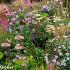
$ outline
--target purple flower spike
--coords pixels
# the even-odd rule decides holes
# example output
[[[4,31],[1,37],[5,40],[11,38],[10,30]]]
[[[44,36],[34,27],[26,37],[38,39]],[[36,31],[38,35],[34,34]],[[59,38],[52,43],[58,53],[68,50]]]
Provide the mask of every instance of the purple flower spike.
[[[44,12],[48,12],[49,11],[49,7],[47,6],[43,6],[42,11]]]

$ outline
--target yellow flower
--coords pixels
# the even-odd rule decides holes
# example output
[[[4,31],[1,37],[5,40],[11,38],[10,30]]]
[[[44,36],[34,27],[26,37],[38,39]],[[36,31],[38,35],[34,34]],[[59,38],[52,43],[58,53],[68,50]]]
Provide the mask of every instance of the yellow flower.
[[[54,25],[47,25],[46,30],[48,32],[54,32],[55,30],[55,29]]]

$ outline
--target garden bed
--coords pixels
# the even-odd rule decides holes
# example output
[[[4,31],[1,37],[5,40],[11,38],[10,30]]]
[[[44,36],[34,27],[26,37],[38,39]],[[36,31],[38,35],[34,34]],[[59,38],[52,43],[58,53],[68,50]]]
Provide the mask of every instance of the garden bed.
[[[39,70],[70,70],[70,30],[70,19],[65,17],[62,18],[62,16],[58,16],[53,13],[53,8],[50,8],[49,6],[45,5],[44,7],[42,1],[39,6],[36,4],[40,4],[38,3],[35,4],[37,5],[33,5],[33,8],[28,7],[27,9],[23,8],[18,6],[18,9],[17,6],[15,7],[12,6],[14,5],[8,6],[12,8],[10,9],[2,4],[2,9],[0,6],[0,8],[2,11],[0,13],[0,45],[0,69],[7,70]]]

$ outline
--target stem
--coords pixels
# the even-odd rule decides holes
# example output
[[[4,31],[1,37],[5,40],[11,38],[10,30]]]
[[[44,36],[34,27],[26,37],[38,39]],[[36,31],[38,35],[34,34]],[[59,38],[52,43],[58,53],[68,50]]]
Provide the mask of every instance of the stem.
[[[66,9],[66,19],[68,16],[68,0],[67,0]]]

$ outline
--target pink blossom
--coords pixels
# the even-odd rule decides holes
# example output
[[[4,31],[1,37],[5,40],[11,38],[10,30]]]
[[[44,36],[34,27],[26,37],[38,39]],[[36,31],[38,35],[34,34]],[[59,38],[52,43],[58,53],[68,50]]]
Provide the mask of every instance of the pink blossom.
[[[32,5],[30,0],[25,0],[25,3],[28,7],[32,8]]]
[[[1,43],[1,46],[4,47],[10,47],[11,46],[10,43]]]
[[[16,44],[15,49],[19,50],[23,48],[20,44]]]
[[[8,26],[7,21],[6,19],[2,17],[0,20],[1,25],[3,29],[3,31],[7,31],[6,30]]]
[[[25,38],[24,37],[20,35],[19,35],[15,36],[16,41],[17,40],[21,40]]]

